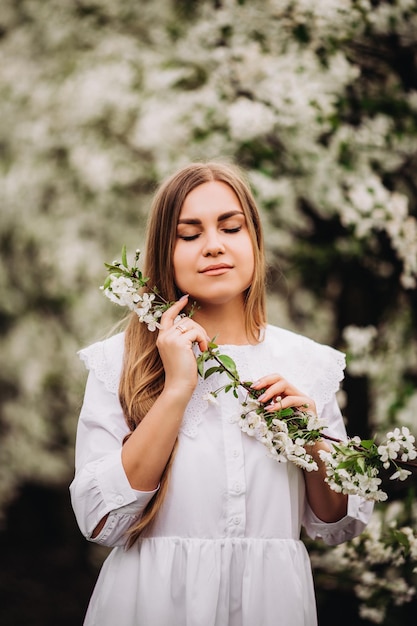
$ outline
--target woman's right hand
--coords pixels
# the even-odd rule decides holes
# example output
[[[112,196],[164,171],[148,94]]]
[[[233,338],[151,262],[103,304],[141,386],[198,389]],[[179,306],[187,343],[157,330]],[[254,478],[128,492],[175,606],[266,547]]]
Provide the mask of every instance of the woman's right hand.
[[[201,351],[207,350],[209,338],[203,327],[190,318],[186,317],[177,320],[179,315],[188,302],[188,295],[185,295],[168,309],[162,316],[160,322],[161,326],[156,343],[165,371],[165,388],[175,388],[177,392],[182,390],[191,396],[197,384],[198,373],[195,355],[192,349],[193,343],[197,343]]]

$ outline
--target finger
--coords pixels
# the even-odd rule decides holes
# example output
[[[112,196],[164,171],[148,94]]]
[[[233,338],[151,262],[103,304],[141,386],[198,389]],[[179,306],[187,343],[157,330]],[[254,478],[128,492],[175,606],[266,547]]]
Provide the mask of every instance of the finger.
[[[171,328],[171,334],[179,333],[177,336],[178,340],[182,339],[192,347],[192,344],[197,343],[202,352],[206,351],[208,348],[209,337],[203,328],[197,324],[190,324],[188,318],[175,324]]]
[[[210,339],[203,329],[201,329],[201,332],[197,334],[193,340],[193,342],[196,342],[201,352],[205,352],[208,348],[208,343]]]
[[[298,396],[302,397],[303,393],[288,383],[289,382],[281,377],[277,382],[277,375],[270,377],[263,377],[259,382],[260,388],[265,390],[258,398],[259,401],[265,403],[277,396]],[[257,385],[258,387],[258,380]]]
[[[278,411],[282,409],[291,408],[297,408],[302,409],[309,413],[316,414],[316,407],[314,401],[304,396],[293,396],[289,395],[280,399],[276,398],[267,406],[266,405],[265,410],[269,412]]]
[[[189,296],[186,294],[173,304],[162,314],[160,322],[162,331],[172,327],[175,319],[186,305],[188,301]]]
[[[253,383],[252,383],[251,387],[254,389],[261,389],[264,387],[268,387],[272,384],[279,381],[279,380],[283,380],[282,376],[278,373],[274,373],[266,376],[264,376]]]
[[[187,324],[185,320],[185,318],[179,318],[179,320],[174,320],[173,329],[177,330],[178,331],[182,334],[184,334],[191,329]]]
[[[265,387],[269,387],[277,383],[283,383],[289,388],[295,389],[280,373],[274,373],[269,375],[264,376],[255,382],[250,386],[255,389],[259,389]]]
[[[281,379],[281,381],[272,385],[265,390],[258,398],[259,401],[264,403],[274,399],[275,397],[279,396],[284,395],[288,387],[287,381]]]

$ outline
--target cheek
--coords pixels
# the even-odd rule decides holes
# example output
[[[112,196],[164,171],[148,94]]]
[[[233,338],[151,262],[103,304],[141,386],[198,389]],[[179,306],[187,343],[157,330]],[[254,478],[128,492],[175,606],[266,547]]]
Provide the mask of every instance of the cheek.
[[[247,273],[252,279],[255,272],[255,256],[253,250],[252,244],[250,240],[248,240],[247,245],[241,247],[247,251],[244,256],[243,261],[245,265]]]
[[[187,272],[188,267],[190,266],[190,262],[187,261],[188,256],[181,245],[177,244],[174,249],[173,260],[173,265],[174,275],[175,281],[178,286],[181,282],[181,277],[183,277]]]
[[[247,283],[247,288],[250,287],[253,282],[255,274],[255,265],[253,259],[251,263],[248,263],[247,270],[247,279],[248,285]]]
[[[177,240],[174,246],[172,259],[174,271],[177,271],[177,268],[180,268],[184,254],[184,252],[181,245],[181,241]]]

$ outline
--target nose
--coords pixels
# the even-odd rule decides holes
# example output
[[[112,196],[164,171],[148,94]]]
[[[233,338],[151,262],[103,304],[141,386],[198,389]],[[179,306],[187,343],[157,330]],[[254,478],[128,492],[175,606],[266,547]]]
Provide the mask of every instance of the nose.
[[[220,236],[217,230],[206,233],[203,251],[203,256],[208,257],[210,256],[215,257],[225,252],[225,248]]]

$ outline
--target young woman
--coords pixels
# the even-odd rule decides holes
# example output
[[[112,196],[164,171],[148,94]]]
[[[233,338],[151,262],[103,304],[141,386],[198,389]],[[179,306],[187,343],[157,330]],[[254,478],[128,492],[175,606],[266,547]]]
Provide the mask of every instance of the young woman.
[[[197,375],[196,354],[207,349],[207,341],[215,336],[222,353],[233,357],[242,380],[256,381],[253,388],[265,390],[260,400],[271,409],[307,406],[327,420],[329,434],[343,439],[345,431],[335,395],[343,376],[344,356],[338,351],[291,332],[267,324],[265,313],[265,263],[261,224],[253,197],[240,171],[220,162],[185,166],[165,182],[157,192],[150,215],[143,272],[173,306],[161,316],[161,330],[152,334],[133,312],[125,332],[80,351],[90,371],[77,434],[75,479],[70,487],[73,507],[85,538],[114,548],[103,566],[86,614],[85,625],[113,626],[314,626],[317,622],[311,567],[306,549],[300,538],[301,525],[312,538],[320,537],[329,544],[338,544],[362,532],[373,506],[356,496],[344,496],[329,489],[318,453],[327,443],[316,444],[312,452],[320,470],[306,473],[291,463],[279,463],[267,456],[265,447],[239,429],[240,405],[232,393],[221,393],[214,405],[203,398],[226,382],[222,373],[203,379]],[[192,318],[175,319],[195,301],[199,305]]]

